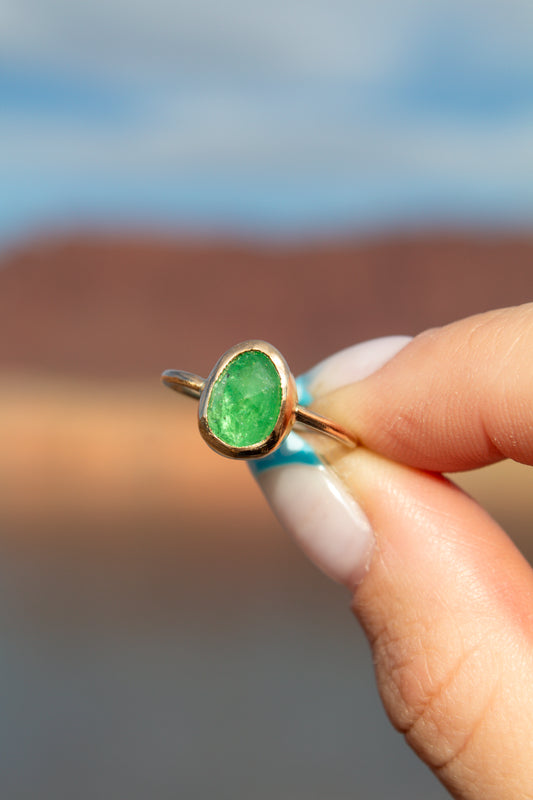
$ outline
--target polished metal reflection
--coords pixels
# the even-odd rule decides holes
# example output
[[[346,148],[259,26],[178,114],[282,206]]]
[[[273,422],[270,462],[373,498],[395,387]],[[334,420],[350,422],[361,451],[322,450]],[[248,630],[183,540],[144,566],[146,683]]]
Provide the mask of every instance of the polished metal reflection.
[[[268,454],[277,448],[295,425],[301,425],[334,438],[351,447],[356,447],[357,439],[340,425],[298,404],[298,400],[295,380],[285,360],[279,351],[269,343],[259,340],[248,340],[231,348],[223,354],[211,371],[207,379],[183,370],[167,370],[162,375],[162,382],[170,388],[199,400],[199,429],[206,442],[216,451],[225,456],[233,458],[258,458]],[[234,358],[251,350],[257,350],[267,355],[275,367],[280,379],[282,396],[279,415],[273,430],[266,439],[251,446],[235,447],[219,439],[210,428],[207,413],[211,391],[219,377]]]

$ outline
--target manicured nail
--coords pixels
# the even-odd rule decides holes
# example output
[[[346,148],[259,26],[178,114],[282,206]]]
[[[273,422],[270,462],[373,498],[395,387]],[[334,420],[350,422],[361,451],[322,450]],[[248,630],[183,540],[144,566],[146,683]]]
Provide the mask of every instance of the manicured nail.
[[[379,369],[401,350],[412,338],[407,336],[388,336],[360,343],[340,351],[327,358],[300,378],[299,382],[309,398],[316,398],[347,385],[363,379]]]
[[[277,450],[265,458],[250,462],[250,467],[274,513],[312,561],[328,576],[352,589],[361,581],[367,571],[374,544],[374,536],[368,519],[342,481],[320,458],[308,442],[293,431]],[[319,396],[365,377],[378,369],[391,358],[408,342],[410,338],[397,336],[369,341],[344,350],[330,357],[297,380],[299,403],[305,406]]]

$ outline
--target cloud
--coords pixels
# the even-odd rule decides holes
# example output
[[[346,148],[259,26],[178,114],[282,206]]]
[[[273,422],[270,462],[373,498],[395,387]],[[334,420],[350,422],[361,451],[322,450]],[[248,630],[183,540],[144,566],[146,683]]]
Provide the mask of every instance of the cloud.
[[[34,59],[52,65],[67,65],[123,77],[130,68],[135,75],[170,73],[175,70],[189,70],[198,75],[220,74],[262,77],[277,74],[292,78],[373,74],[381,69],[388,53],[394,58],[394,40],[398,41],[397,32],[388,36],[380,15],[371,9],[373,5],[342,0],[330,4],[322,0],[309,0],[304,10],[298,0],[273,0],[269,4],[232,0],[222,3],[203,0],[188,3],[154,0],[148,4],[135,4],[122,0],[95,0],[91,3],[76,4],[63,0],[9,0],[0,31],[0,51],[13,59]],[[384,11],[395,16],[398,25],[403,16],[395,11],[396,5],[389,0]],[[375,35],[376,27],[382,31],[378,40]]]
[[[5,99],[0,110],[0,172],[13,200],[8,219],[35,220],[46,207],[46,185],[50,186],[50,207],[73,204],[81,210],[102,205],[110,215],[135,208],[133,198],[127,201],[119,185],[150,185],[177,218],[191,209],[210,224],[216,215],[230,214],[223,202],[234,203],[235,218],[261,214],[273,221],[302,220],[301,208],[313,208],[313,226],[322,204],[324,220],[341,207],[360,214],[366,199],[376,218],[400,216],[407,204],[422,219],[427,212],[447,214],[454,206],[475,216],[482,207],[503,215],[513,196],[526,207],[533,183],[533,52],[530,44],[533,10],[530,0],[377,0],[373,3],[361,0],[277,0],[260,4],[246,0],[132,3],[128,0],[97,0],[80,4],[65,0],[5,0],[0,25],[0,90]],[[245,193],[257,211],[246,209]]]
[[[533,7],[529,0],[436,0],[429,5],[425,0],[316,0],[307,0],[304,8],[299,0],[272,0],[268,3],[238,0],[217,3],[212,0],[152,0],[148,3],[132,3],[128,0],[94,0],[90,3],[73,3],[67,0],[5,0],[0,25],[0,51],[6,59],[25,60],[124,79],[131,75],[136,79],[157,74],[168,79],[185,74],[255,78],[281,76],[287,80],[330,78],[351,80],[376,80],[398,69],[422,48],[424,38],[428,46],[442,35],[452,44],[466,39],[475,59],[531,65],[530,31],[533,25]]]

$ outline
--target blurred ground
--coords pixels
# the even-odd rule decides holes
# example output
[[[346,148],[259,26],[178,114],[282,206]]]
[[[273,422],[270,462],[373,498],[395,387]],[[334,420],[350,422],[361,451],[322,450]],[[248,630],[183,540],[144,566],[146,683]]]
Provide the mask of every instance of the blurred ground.
[[[342,800],[355,797],[433,800],[446,795],[388,726],[374,690],[367,648],[348,610],[348,597],[308,565],[274,522],[244,466],[221,458],[207,449],[196,431],[194,403],[161,388],[158,374],[169,366],[205,373],[228,346],[247,337],[267,338],[282,350],[297,373],[332,351],[378,334],[409,333],[492,307],[525,302],[533,297],[533,237],[485,237],[439,234],[304,246],[159,241],[141,237],[76,237],[35,242],[5,255],[0,273],[0,567],[3,712],[0,724],[0,793],[3,798],[49,798],[242,798],[246,800]],[[533,505],[529,470],[506,463],[460,477],[460,482],[489,508],[531,559]]]

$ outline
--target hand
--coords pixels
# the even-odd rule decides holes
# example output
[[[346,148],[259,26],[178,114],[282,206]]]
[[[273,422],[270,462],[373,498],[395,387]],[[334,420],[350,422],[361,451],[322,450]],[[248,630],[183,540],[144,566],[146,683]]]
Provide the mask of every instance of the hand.
[[[333,356],[304,378],[315,408],[359,436],[363,446],[351,451],[318,435],[311,439],[329,465],[314,462],[308,446],[291,434],[293,455],[282,451],[277,460],[252,467],[274,510],[315,562],[353,592],[353,607],[372,645],[379,691],[392,722],[456,798],[476,800],[515,800],[533,797],[533,571],[503,531],[477,503],[438,473],[476,468],[506,458],[533,464],[533,304],[482,314],[420,335],[413,340],[397,337],[365,343]]]

